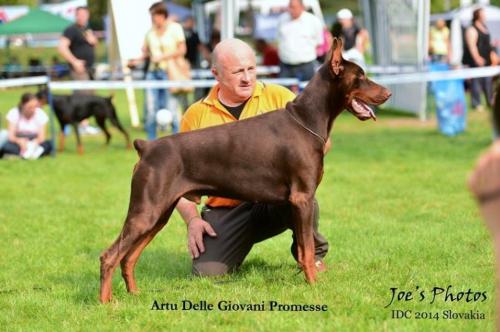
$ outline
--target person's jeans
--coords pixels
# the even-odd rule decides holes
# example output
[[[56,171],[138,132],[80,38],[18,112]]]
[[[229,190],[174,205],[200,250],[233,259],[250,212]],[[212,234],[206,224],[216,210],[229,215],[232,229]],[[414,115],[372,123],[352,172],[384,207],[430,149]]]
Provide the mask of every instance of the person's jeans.
[[[492,77],[481,77],[479,78],[475,78],[471,79],[471,104],[472,108],[475,108],[481,104],[481,90],[484,92],[485,98],[488,106],[491,107],[493,91],[492,90]]]
[[[156,114],[158,110],[167,108],[167,102],[170,96],[168,89],[162,88],[156,89],[145,89],[145,104],[144,111],[145,131],[146,131],[148,140],[156,139],[157,135],[157,131]],[[160,81],[167,80],[168,77],[164,70],[155,70],[147,73],[146,76],[146,80],[156,80]],[[178,120],[172,122],[172,132],[177,133],[179,129]]]
[[[287,64],[280,61],[280,70],[279,77],[284,78],[296,78],[300,81],[309,81],[315,73],[315,67],[316,61],[311,61],[311,62],[294,65]]]

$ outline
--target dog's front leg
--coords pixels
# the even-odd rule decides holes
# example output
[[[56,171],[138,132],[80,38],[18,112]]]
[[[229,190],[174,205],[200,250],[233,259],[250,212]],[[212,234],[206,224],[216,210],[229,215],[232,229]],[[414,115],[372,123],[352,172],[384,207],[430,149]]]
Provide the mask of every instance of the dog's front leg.
[[[290,202],[292,206],[292,214],[294,227],[294,231],[297,242],[298,258],[298,262],[304,271],[306,280],[309,283],[314,283],[316,280],[316,270],[314,262],[314,253],[313,220],[314,203],[312,195],[301,193],[292,193],[290,197]]]

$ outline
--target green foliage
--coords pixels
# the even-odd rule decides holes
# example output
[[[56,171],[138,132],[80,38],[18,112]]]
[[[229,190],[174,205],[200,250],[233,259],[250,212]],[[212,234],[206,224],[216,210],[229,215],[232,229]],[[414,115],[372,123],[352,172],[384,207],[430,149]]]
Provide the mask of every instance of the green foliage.
[[[431,0],[431,12],[432,14],[437,13],[441,13],[446,12],[459,7],[460,5],[460,0],[449,0],[445,1],[441,0]]]
[[[382,111],[377,122],[360,122],[347,112],[338,119],[332,134],[333,146],[325,161],[325,173],[317,195],[321,211],[321,231],[330,242],[331,248],[326,260],[329,270],[319,276],[319,282],[313,286],[306,285],[289,252],[291,233],[287,232],[273,239],[256,245],[237,274],[219,279],[203,279],[190,277],[190,260],[186,249],[185,226],[176,213],[167,226],[147,248],[137,266],[136,275],[141,294],[132,297],[126,293],[119,271],[114,274],[114,302],[104,306],[97,303],[99,279],[99,253],[112,243],[121,229],[128,205],[131,172],[137,159],[135,151],[125,150],[123,137],[114,129],[110,147],[103,147],[104,137],[83,137],[86,153],[83,157],[76,155],[73,135],[69,136],[64,154],[36,161],[0,160],[0,247],[2,266],[0,270],[0,326],[7,331],[117,330],[136,331],[194,331],[198,329],[224,331],[490,331],[494,329],[494,277],[493,256],[489,238],[465,185],[466,177],[480,151],[487,147],[492,137],[487,114],[470,114],[467,133],[452,139],[437,133],[434,122],[422,123],[413,118]],[[236,303],[257,303],[270,300],[295,304],[327,304],[329,310],[323,313],[265,312],[238,312],[150,311],[153,300],[178,303],[185,300],[215,302],[226,300]],[[412,290],[417,286],[426,290],[450,285],[457,290],[487,291],[487,301],[471,303],[438,301],[434,303],[412,301],[383,308],[390,301],[390,287]],[[486,315],[486,320],[391,320],[391,309],[440,312],[448,308],[459,312],[480,311]],[[0,91],[0,117],[17,102],[22,90]],[[130,128],[124,92],[114,95],[120,118]],[[142,130],[132,129],[132,137],[144,137]],[[142,93],[138,93],[138,105],[142,105]]]
[[[87,1],[90,13],[90,26],[95,30],[104,30],[104,24],[103,20],[105,15],[107,15],[107,5],[108,1],[104,0],[100,0],[96,1]]]
[[[3,65],[9,63],[9,59],[13,59],[14,58],[18,59],[19,63],[24,66],[27,66],[30,58],[37,58],[41,60],[42,65],[50,66],[52,63],[52,57],[57,56],[60,61],[64,62],[63,58],[59,54],[56,48],[34,48],[22,46],[20,47],[11,47],[8,49],[0,49],[0,65]],[[103,40],[96,47],[96,57],[97,61],[102,62],[106,62],[107,47]]]
[[[32,7],[34,7],[38,5],[39,1],[37,0],[0,0],[0,6],[15,5],[26,5]]]

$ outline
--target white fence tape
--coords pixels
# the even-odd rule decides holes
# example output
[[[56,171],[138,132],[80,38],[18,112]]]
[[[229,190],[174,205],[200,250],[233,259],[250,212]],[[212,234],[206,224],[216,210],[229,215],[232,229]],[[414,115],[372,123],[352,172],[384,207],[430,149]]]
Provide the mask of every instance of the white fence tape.
[[[211,87],[217,82],[213,79],[182,81],[133,81],[129,82],[119,81],[49,81],[49,77],[43,76],[0,80],[0,88],[18,87],[23,86],[49,84],[50,89],[61,90],[118,89],[132,88],[136,89],[157,88],[199,87]],[[472,78],[494,76],[500,74],[500,66],[491,67],[471,68],[436,72],[421,72],[390,75],[382,75],[371,78],[376,82],[380,84],[403,84],[421,82]],[[275,79],[267,78],[261,80],[266,83],[273,83],[288,86],[299,84],[304,87],[308,82],[300,82],[296,79],[292,78],[277,78]]]
[[[500,66],[496,66],[494,67],[488,67],[472,68],[433,72],[422,72],[403,74],[378,76],[373,78],[373,80],[381,84],[395,84],[412,83],[430,81],[437,81],[459,79],[463,79],[494,76],[500,74]]]
[[[45,84],[49,81],[48,77],[44,76],[38,76],[34,77],[28,77],[12,79],[8,79],[0,80],[0,88],[5,88],[18,87],[34,85],[40,85]]]

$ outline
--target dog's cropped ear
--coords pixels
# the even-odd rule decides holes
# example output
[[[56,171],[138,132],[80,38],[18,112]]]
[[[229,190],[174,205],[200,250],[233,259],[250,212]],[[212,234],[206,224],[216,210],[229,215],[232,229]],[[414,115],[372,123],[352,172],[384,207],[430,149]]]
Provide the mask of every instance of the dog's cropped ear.
[[[333,39],[331,57],[330,63],[330,67],[332,71],[335,75],[339,75],[340,73],[344,68],[342,64],[343,59],[342,56],[342,51],[343,43],[341,38],[338,38],[334,37]]]
[[[140,139],[135,139],[133,143],[134,146],[139,156],[140,157],[141,157],[147,145],[147,141]]]

